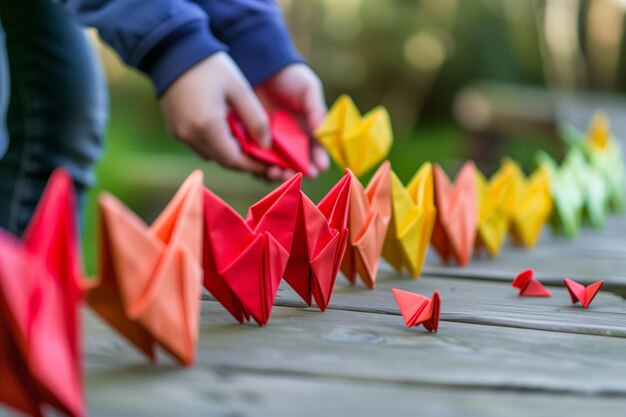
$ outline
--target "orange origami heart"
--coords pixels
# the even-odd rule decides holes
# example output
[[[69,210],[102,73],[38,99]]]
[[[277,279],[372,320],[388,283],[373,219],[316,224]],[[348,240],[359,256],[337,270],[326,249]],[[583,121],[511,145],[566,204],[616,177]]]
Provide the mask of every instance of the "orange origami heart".
[[[433,169],[434,179],[434,197],[437,214],[431,241],[432,245],[444,261],[449,262],[452,258],[461,266],[467,265],[471,257],[478,224],[478,212],[475,167],[473,161],[468,161],[464,165],[458,175],[455,184],[451,184],[444,171],[436,164]]]
[[[51,406],[70,416],[82,416],[86,414],[82,384],[79,324],[79,307],[82,300],[82,284],[83,276],[77,242],[74,198],[71,178],[63,170],[57,170],[52,176],[27,230],[22,242],[0,229],[0,339],[0,401],[31,416],[42,416],[44,407]]]
[[[198,328],[202,278],[201,261],[202,237],[202,186],[203,176],[201,171],[194,171],[184,183],[169,204],[152,225],[148,226],[131,211],[111,195],[106,194],[100,197],[100,259],[99,284],[88,293],[88,302],[92,309],[152,360],[155,360],[154,346],[158,344],[181,364],[187,367],[194,362]]]
[[[351,179],[350,204],[348,221],[349,237],[349,243],[340,269],[350,282],[355,285],[357,273],[368,288],[374,289],[378,267],[387,231],[391,217],[391,186],[390,165],[388,160],[379,167],[365,190],[356,176],[351,171],[346,170]]]
[[[422,323],[426,329],[431,332],[437,332],[438,328],[440,312],[440,298],[438,290],[433,292],[432,300],[426,297],[415,293],[393,288],[392,291],[404,320],[407,327],[417,326]]]
[[[300,199],[301,174],[297,174],[249,209],[247,220],[242,219],[230,206],[210,191],[204,189],[204,245],[203,254],[204,276],[204,287],[240,322],[253,318],[260,325],[267,324],[278,288],[287,264],[297,218]]]
[[[300,295],[307,305],[311,306],[313,297],[320,310],[324,311],[328,305],[346,248],[348,235],[347,225],[350,194],[351,176],[346,173],[342,179],[336,184],[317,206],[302,192],[295,233],[286,270],[284,276],[287,283]]]

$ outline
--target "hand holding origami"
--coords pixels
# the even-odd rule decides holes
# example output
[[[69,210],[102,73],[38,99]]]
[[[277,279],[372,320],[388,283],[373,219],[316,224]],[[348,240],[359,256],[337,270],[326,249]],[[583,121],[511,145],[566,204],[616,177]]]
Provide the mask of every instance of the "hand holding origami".
[[[347,172],[342,179],[336,184],[317,206],[302,191],[298,212],[298,216],[288,262],[284,276],[285,281],[300,295],[307,305],[311,306],[313,297],[320,310],[324,311],[328,305],[345,251],[348,240],[348,232],[347,225],[349,209],[351,177]]]
[[[253,318],[260,325],[267,324],[279,286],[287,265],[297,219],[301,195],[300,189],[302,178],[298,173],[250,208],[246,221],[241,218],[230,206],[210,191],[204,189],[204,248],[203,252],[204,278],[204,285],[219,302],[240,322]]]
[[[333,105],[325,119],[315,134],[320,143],[326,148],[339,167],[343,168],[349,168],[355,175],[360,176],[378,164],[387,156],[392,145],[393,139],[391,124],[387,111],[382,107],[377,107],[369,112],[365,116],[361,116],[353,101],[346,95],[342,95]]]
[[[0,229],[0,345],[0,401],[32,416],[41,416],[45,405],[51,406],[70,416],[82,416],[86,414],[83,395],[79,327],[79,305],[82,300],[82,271],[80,265],[76,234],[76,224],[72,180],[66,172],[58,170],[52,175],[22,242]]]
[[[415,278],[419,276],[424,262],[427,249],[431,238],[436,216],[433,193],[433,180],[432,167],[430,163],[425,163],[405,188],[394,172],[391,173],[392,213],[392,218],[383,249],[383,257],[400,273],[404,268]]]
[[[453,186],[443,170],[438,165],[434,165],[434,199],[437,212],[431,243],[444,261],[449,262],[452,258],[461,266],[466,266],[471,257],[475,239],[478,221],[478,214],[475,167],[473,161],[469,161],[464,164]]]
[[[348,246],[340,269],[350,282],[355,285],[357,273],[368,288],[373,289],[375,285],[379,262],[391,216],[391,200],[390,163],[384,162],[377,171],[365,190],[356,176],[348,170],[348,174],[351,178],[349,214],[348,220],[349,238]]]
[[[233,135],[238,141],[244,152],[262,162],[309,175],[310,165],[310,144],[308,136],[301,129],[291,114],[283,110],[277,110],[269,116],[272,142],[272,147],[268,149],[263,148],[255,141],[251,137],[235,114],[230,115],[228,119]]]
[[[429,332],[437,332],[440,313],[440,298],[438,290],[434,292],[431,300],[422,295],[394,288],[392,291],[398,305],[401,313],[408,328],[422,324]]]
[[[151,226],[147,225],[114,197],[106,194],[100,197],[101,229],[99,284],[88,294],[88,302],[92,309],[153,361],[155,357],[154,347],[158,344],[174,357],[181,365],[188,366],[194,362],[199,319],[202,275],[201,267],[202,233],[202,172],[196,171],[189,176],[168,205]]]

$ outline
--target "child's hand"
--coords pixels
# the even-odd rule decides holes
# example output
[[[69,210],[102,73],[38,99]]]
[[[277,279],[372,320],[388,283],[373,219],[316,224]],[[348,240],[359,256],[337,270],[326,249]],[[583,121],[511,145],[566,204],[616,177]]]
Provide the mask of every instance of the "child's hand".
[[[322,85],[319,79],[307,65],[301,64],[293,64],[284,68],[262,84],[257,87],[257,93],[269,106],[283,108],[292,112],[297,117],[303,120],[310,136],[320,124],[325,116],[327,109],[325,103]],[[324,148],[315,140],[311,138],[311,157],[312,163],[311,172],[312,176],[316,176],[317,172],[327,170],[329,166],[328,156]],[[283,169],[273,166],[268,169],[267,177],[274,180],[289,178],[294,173]]]
[[[208,160],[214,160],[224,167],[253,173],[258,176],[269,176],[267,166],[243,154],[235,138],[233,138],[227,120],[229,105],[234,108],[247,129],[258,143],[266,147],[272,146],[266,113],[251,87],[235,64],[227,54],[221,52],[212,55],[191,68],[177,79],[166,91],[160,100],[168,128],[173,135],[196,151],[199,155]]]

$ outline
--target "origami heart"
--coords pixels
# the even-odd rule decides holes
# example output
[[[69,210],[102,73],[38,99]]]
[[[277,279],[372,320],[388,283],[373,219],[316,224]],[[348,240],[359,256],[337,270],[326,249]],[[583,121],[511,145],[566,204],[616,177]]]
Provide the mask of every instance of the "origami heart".
[[[393,137],[389,113],[382,107],[377,107],[369,112],[365,116],[361,116],[353,101],[346,95],[342,95],[333,105],[325,119],[316,132],[316,136],[328,151],[331,156],[341,168],[348,168],[359,176],[371,169],[387,157],[393,142]]]
[[[308,136],[301,129],[290,113],[282,110],[278,110],[269,116],[272,143],[272,147],[268,149],[263,148],[254,141],[241,122],[235,114],[231,114],[228,118],[232,133],[241,145],[243,151],[255,158],[270,165],[275,165],[309,175],[310,163],[310,144]]]
[[[509,227],[509,214],[506,207],[507,200],[512,191],[512,187],[513,177],[510,170],[504,170],[500,169],[489,181],[476,169],[476,183],[479,206],[479,215],[478,226],[475,245],[476,249],[486,248],[488,253],[493,257],[498,255],[505,241]]]
[[[301,192],[301,201],[289,260],[284,276],[286,281],[301,297],[310,307],[313,298],[322,312],[328,305],[340,266],[345,252],[348,239],[348,231],[347,226],[349,207],[351,178],[349,174],[345,174],[343,178],[336,184],[317,206],[305,195]]]
[[[582,222],[584,203],[584,197],[582,188],[578,184],[575,174],[572,171],[572,166],[568,164],[558,167],[555,161],[545,152],[539,152],[536,158],[540,167],[548,172],[550,179],[550,191],[553,202],[553,210],[551,216],[551,222],[554,232],[558,233],[562,233],[566,236],[572,238],[579,232]]]
[[[536,297],[552,297],[551,293],[537,280],[534,277],[534,272],[532,269],[528,269],[521,272],[512,282],[512,286],[519,289],[519,296]]]
[[[550,192],[550,176],[547,168],[541,167],[533,172],[527,180],[518,164],[506,158],[501,169],[510,171],[513,178],[511,192],[507,198],[506,209],[509,214],[510,220],[509,230],[514,243],[527,247],[532,247],[537,243],[544,225],[549,217],[552,210],[552,198]]]
[[[440,296],[438,291],[433,292],[432,300],[422,295],[394,288],[392,291],[404,320],[408,328],[422,324],[429,332],[437,332],[440,313]]]
[[[88,293],[88,302],[92,309],[153,361],[155,357],[154,348],[157,343],[182,365],[189,366],[194,362],[199,318],[202,272],[200,267],[202,242],[202,171],[194,171],[182,185],[172,200],[152,225],[148,226],[131,211],[111,195],[105,194],[100,197],[101,229],[99,284]]]
[[[253,318],[260,325],[267,324],[280,282],[287,265],[301,198],[300,188],[302,176],[298,174],[250,208],[247,220],[242,219],[230,206],[210,191],[204,189],[204,285],[219,302],[240,322]]]
[[[436,214],[436,210],[434,206],[432,165],[426,162],[420,169],[405,188],[395,173],[391,172],[392,216],[390,225],[387,233],[383,250],[383,257],[399,272],[405,269],[415,278],[419,276],[424,262],[427,249],[432,235]]]
[[[595,297],[602,286],[603,286],[604,282],[603,280],[593,283],[585,287],[585,286],[574,281],[568,278],[564,278],[564,283],[571,297],[572,303],[580,302],[583,308],[588,308],[589,305]]]
[[[465,266],[470,260],[475,239],[478,221],[478,214],[475,167],[473,161],[467,161],[456,178],[456,182],[453,186],[445,173],[438,165],[434,165],[434,198],[437,214],[431,242],[445,263],[454,258],[460,266]]]
[[[82,283],[83,277],[77,243],[74,198],[71,178],[63,170],[57,170],[53,174],[21,243],[11,235],[0,229],[0,345],[0,401],[24,413],[34,416],[41,416],[45,406],[51,406],[70,416],[82,416],[86,414],[82,383],[79,325],[79,307],[82,300]]]
[[[384,162],[376,172],[365,190],[354,174],[347,170],[351,178],[349,215],[348,220],[349,240],[347,249],[341,266],[341,270],[348,280],[355,285],[357,273],[370,289],[374,288],[380,259],[387,230],[391,217],[391,195],[390,166],[389,162]]]

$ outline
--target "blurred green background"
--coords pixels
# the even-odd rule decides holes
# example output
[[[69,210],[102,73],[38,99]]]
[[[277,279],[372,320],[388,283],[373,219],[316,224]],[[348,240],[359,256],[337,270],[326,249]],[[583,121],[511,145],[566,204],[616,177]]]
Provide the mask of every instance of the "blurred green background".
[[[306,1],[282,0],[281,4],[297,45],[324,83],[328,104],[342,93],[350,94],[363,112],[379,104],[386,106],[391,114],[396,141],[390,155],[394,171],[406,182],[426,160],[442,163],[452,174],[464,159],[474,158],[487,174],[493,170],[499,158],[506,154],[520,161],[527,171],[532,168],[532,155],[540,146],[559,156],[559,144],[554,138],[559,106],[563,97],[592,97],[599,92],[617,95],[626,88],[622,55],[624,51],[623,32],[625,0],[310,0]],[[166,131],[152,88],[145,77],[124,67],[109,49],[99,44],[110,84],[111,110],[105,154],[97,169],[99,182],[91,194],[86,214],[84,246],[87,270],[93,273],[96,247],[96,196],[103,190],[113,193],[148,222],[152,221],[187,175],[195,168],[203,168],[207,185],[241,212],[275,186],[244,175],[224,170],[212,163],[203,162],[184,146],[171,138]],[[314,201],[321,197],[342,174],[334,167],[315,181],[306,181],[304,188]]]

